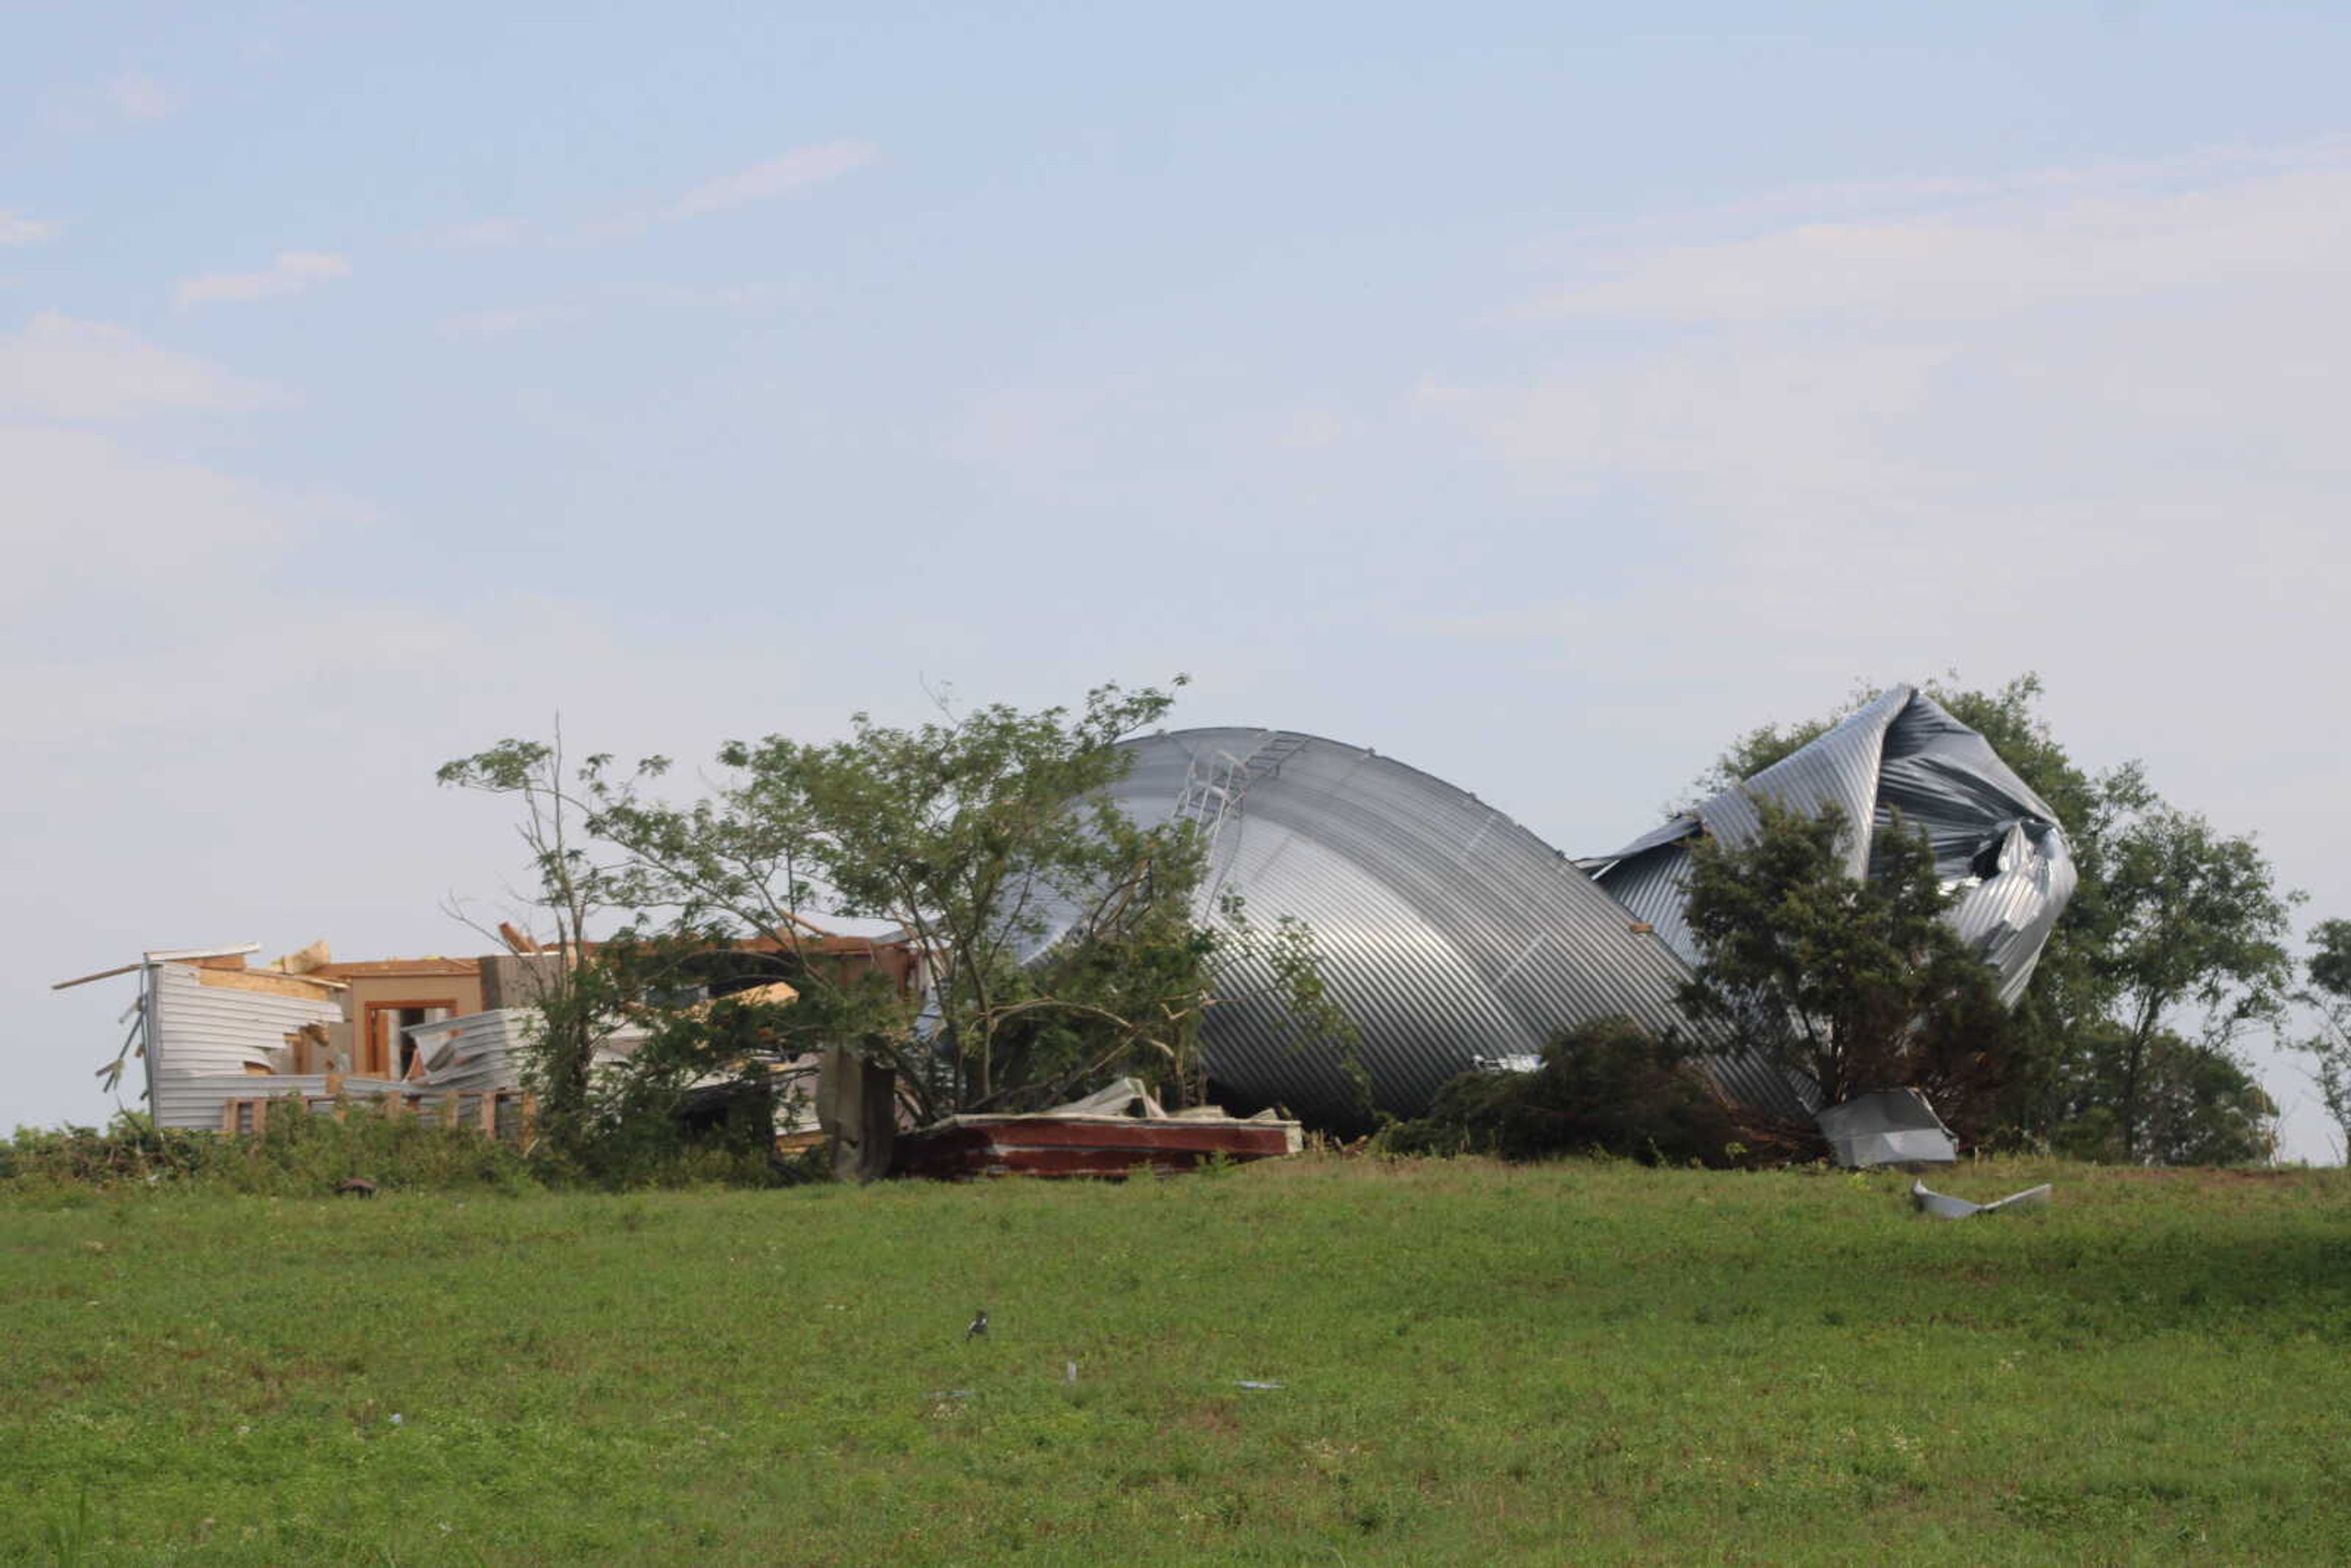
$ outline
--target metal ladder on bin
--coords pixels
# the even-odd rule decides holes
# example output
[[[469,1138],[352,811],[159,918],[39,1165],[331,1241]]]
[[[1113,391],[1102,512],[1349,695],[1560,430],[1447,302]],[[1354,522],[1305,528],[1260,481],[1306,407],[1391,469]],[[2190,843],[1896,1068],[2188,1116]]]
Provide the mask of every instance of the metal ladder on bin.
[[[1203,913],[1213,907],[1226,873],[1217,862],[1220,838],[1228,821],[1239,816],[1249,788],[1259,780],[1278,775],[1283,763],[1311,744],[1307,738],[1270,730],[1257,731],[1252,747],[1243,754],[1219,750],[1208,756],[1194,752],[1171,820],[1196,823],[1200,829],[1208,873],[1199,897]]]

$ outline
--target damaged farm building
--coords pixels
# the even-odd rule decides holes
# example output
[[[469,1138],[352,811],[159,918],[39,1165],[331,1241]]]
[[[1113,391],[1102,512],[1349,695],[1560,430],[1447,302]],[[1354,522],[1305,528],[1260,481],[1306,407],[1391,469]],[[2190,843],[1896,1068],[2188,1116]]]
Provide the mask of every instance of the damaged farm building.
[[[1895,816],[1929,835],[1958,931],[1995,971],[2004,1001],[2020,997],[2075,882],[2069,848],[2053,811],[1975,733],[1916,688],[1896,685],[1781,762],[1675,818],[1611,855],[1573,861],[1469,792],[1364,747],[1288,731],[1224,728],[1179,731],[1131,741],[1135,763],[1116,794],[1137,821],[1196,821],[1209,845],[1200,909],[1238,892],[1254,921],[1295,915],[1311,926],[1330,991],[1361,1032],[1358,1052],[1378,1108],[1401,1118],[1422,1114],[1445,1082],[1481,1067],[1531,1064],[1558,1029],[1611,1014],[1702,1040],[1676,999],[1697,959],[1683,917],[1687,843],[1697,833],[1740,844],[1759,831],[1754,795],[1812,813],[1832,805],[1868,831],[1854,835],[1846,870],[1866,875],[1875,840]],[[1275,1006],[1271,976],[1243,974],[1205,1021],[1209,1078],[1228,1103],[1243,1108],[1278,1104],[1326,1127],[1362,1124],[1360,1098],[1332,1051],[1301,1050]],[[1717,1054],[1699,1061],[1726,1098],[1774,1116],[1808,1119],[1823,1108],[1811,1082],[1750,1059]]]
[[[149,1108],[158,1126],[249,1134],[264,1126],[272,1103],[296,1099],[323,1108],[342,1100],[387,1102],[389,1109],[423,1113],[507,1136],[518,1134],[530,1112],[522,1075],[526,1035],[544,977],[571,959],[503,926],[509,952],[485,956],[337,961],[323,940],[263,966],[247,962],[259,945],[145,952],[138,961],[58,983],[57,990],[135,974],[140,978],[131,1034],[111,1071],[120,1074],[133,1057],[144,1061]],[[790,960],[879,970],[903,988],[918,984],[919,965],[909,944],[881,938],[831,936],[808,939],[794,949]],[[781,945],[750,940],[736,946],[749,962],[729,962],[706,990],[714,997],[746,993],[778,1001],[797,994],[766,972]],[[768,1064],[781,1082],[815,1079],[820,1064],[810,1055]],[[643,1030],[623,1025],[599,1048],[601,1060],[625,1057],[644,1039]],[[780,1144],[806,1144],[819,1136],[814,1117],[804,1113],[777,1130]]]
[[[1252,922],[1294,917],[1311,926],[1329,994],[1357,1028],[1355,1053],[1379,1111],[1419,1116],[1446,1082],[1479,1068],[1531,1067],[1560,1029],[1612,1015],[1706,1043],[1677,1001],[1698,959],[1684,916],[1688,845],[1699,834],[1736,845],[1759,831],[1758,796],[1811,813],[1833,806],[1855,824],[1845,870],[1866,876],[1876,840],[1896,818],[1929,836],[1956,929],[1995,971],[2003,1000],[2019,998],[2075,883],[2067,841],[2053,812],[1978,735],[1918,690],[1896,685],[1782,761],[1606,855],[1577,861],[1457,786],[1361,747],[1280,729],[1197,728],[1137,738],[1114,799],[1137,823],[1196,822],[1208,851],[1196,911],[1212,920],[1224,894],[1243,894]],[[167,951],[63,986],[136,973],[149,1103],[159,1125],[252,1132],[275,1099],[381,1098],[496,1131],[524,1119],[520,1057],[534,976],[563,959],[507,929],[510,952],[491,956],[337,963],[320,943],[264,967],[246,965],[254,947]],[[1212,1100],[1342,1132],[1365,1124],[1362,1091],[1333,1051],[1302,1048],[1276,1003],[1275,977],[1243,967],[1228,978],[1203,1026]],[[862,1176],[879,1175],[904,1120],[886,1068],[825,1074],[815,1096],[836,1138],[836,1166]],[[1949,1135],[1922,1101],[1874,1102],[1824,1125],[1840,1152],[1902,1149],[1906,1159],[1948,1157]],[[1725,1099],[1775,1119],[1809,1120],[1826,1109],[1810,1081],[1753,1059],[1719,1052],[1697,1061]],[[911,995],[925,985],[923,955],[899,937],[820,937],[799,951],[883,969]],[[817,1117],[777,1129],[787,1144],[817,1137]],[[814,1056],[772,1064],[778,1073],[819,1077]],[[756,983],[756,965],[708,988],[714,995]],[[1045,1115],[1100,1123],[1090,1100]],[[623,1029],[606,1049],[623,1054],[641,1038]]]

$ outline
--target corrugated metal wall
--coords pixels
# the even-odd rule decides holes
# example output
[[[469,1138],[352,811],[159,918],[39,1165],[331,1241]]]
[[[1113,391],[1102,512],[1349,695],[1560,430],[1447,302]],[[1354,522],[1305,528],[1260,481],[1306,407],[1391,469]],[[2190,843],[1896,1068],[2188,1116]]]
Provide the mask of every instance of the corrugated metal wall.
[[[166,962],[149,968],[151,1014],[148,1044],[153,1114],[159,1126],[218,1128],[224,1100],[256,1092],[251,1086],[266,1081],[243,1073],[246,1062],[268,1066],[273,1052],[283,1051],[287,1036],[308,1023],[332,1024],[342,1018],[340,1007],[330,996],[316,1000],[204,985],[193,967]]]
[[[1214,729],[1178,732],[1133,742],[1135,766],[1117,795],[1131,815],[1146,823],[1168,820],[1196,778],[1228,775],[1246,789],[1216,834],[1209,885],[1243,895],[1256,922],[1292,915],[1311,925],[1333,997],[1356,1022],[1379,1105],[1396,1114],[1418,1113],[1439,1085],[1475,1066],[1475,1059],[1538,1052],[1558,1029],[1608,1014],[1625,1014],[1661,1032],[1682,1024],[1674,998],[1687,970],[1656,935],[1635,932],[1635,917],[1524,827],[1440,779],[1360,747],[1290,732]],[[1361,1113],[1332,1049],[1292,1039],[1270,997],[1271,975],[1241,971],[1223,991],[1205,1027],[1211,1074],[1239,1108],[1280,1103],[1315,1120],[1345,1124]],[[1221,758],[1280,756],[1278,768],[1251,779]]]

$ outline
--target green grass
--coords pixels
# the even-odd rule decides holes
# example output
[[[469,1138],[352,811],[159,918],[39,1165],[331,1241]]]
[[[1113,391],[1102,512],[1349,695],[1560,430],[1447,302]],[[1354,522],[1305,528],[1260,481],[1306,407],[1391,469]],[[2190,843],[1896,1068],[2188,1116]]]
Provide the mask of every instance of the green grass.
[[[0,1197],[0,1560],[96,1563],[2052,1563],[2351,1561],[2351,1186],[2342,1173],[2161,1175],[2015,1165],[1955,1172],[1943,1185],[1979,1198],[2053,1177],[2052,1211],[1949,1224],[1912,1217],[1896,1177],[1306,1160],[1163,1183],[582,1195],[392,1194],[372,1202],[71,1190]],[[994,1332],[967,1346],[963,1324],[984,1304]]]

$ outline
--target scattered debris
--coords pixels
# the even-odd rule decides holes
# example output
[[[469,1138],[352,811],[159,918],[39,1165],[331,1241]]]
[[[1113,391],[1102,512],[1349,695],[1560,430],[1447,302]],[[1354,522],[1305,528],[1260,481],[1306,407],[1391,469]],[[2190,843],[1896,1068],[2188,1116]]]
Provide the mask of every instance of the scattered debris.
[[[258,943],[144,951],[137,960],[57,983],[60,990],[122,976],[137,976],[137,992],[122,1015],[131,1030],[112,1060],[96,1072],[110,1089],[120,1085],[134,1061],[145,1062],[147,1109],[158,1126],[256,1134],[290,1103],[340,1119],[360,1104],[388,1114],[420,1116],[528,1144],[537,1106],[523,1086],[522,1062],[537,1002],[588,947],[549,950],[510,925],[500,929],[506,953],[340,961],[322,939],[262,965]],[[788,945],[769,937],[741,939],[732,948],[747,961],[787,950],[794,963],[818,962],[848,976],[878,974],[904,992],[919,985],[920,956],[906,939],[814,935]],[[702,988],[738,1003],[789,1003],[798,994],[790,984],[728,972],[708,976]],[[778,1092],[778,1151],[820,1141],[820,1121],[798,1093]],[[817,1056],[751,1058],[783,1091],[820,1070]],[[599,1047],[599,1065],[624,1059],[644,1040],[643,1019],[632,1019]],[[687,1084],[687,1116],[702,1113],[708,1090],[730,1071]],[[885,1122],[894,1114],[885,1070],[877,1105]],[[887,1171],[887,1147],[881,1151],[869,1176]],[[712,1002],[679,998],[684,1005],[706,1011]]]
[[[1862,1094],[1819,1113],[1815,1122],[1831,1146],[1838,1165],[1847,1167],[1953,1163],[1959,1157],[1954,1137],[1918,1089],[1908,1088]]]
[[[2005,1210],[2046,1207],[2052,1200],[2052,1186],[2044,1184],[2016,1193],[1990,1204],[1980,1205],[1962,1199],[1934,1192],[1915,1180],[1910,1193],[1921,1212],[1943,1218],[1958,1219]]]
[[[1078,1379],[1078,1372],[1077,1364],[1073,1361],[1065,1362],[1065,1382],[1071,1385],[1077,1384]]]
[[[377,1195],[378,1190],[377,1184],[364,1177],[354,1177],[338,1184],[334,1190],[335,1195],[365,1198],[371,1198]]]
[[[1238,1380],[1234,1385],[1245,1390],[1259,1391],[1271,1391],[1280,1390],[1284,1386],[1280,1382],[1259,1380]]]
[[[1302,1126],[1267,1112],[1241,1119],[1210,1105],[1169,1113],[1134,1078],[1122,1078],[1097,1093],[1039,1113],[955,1115],[899,1138],[899,1167],[912,1174],[947,1179],[1012,1174],[1063,1177],[1084,1176],[1119,1178],[1139,1171],[1168,1174],[1192,1169],[1212,1159],[1244,1161],[1295,1154],[1304,1146]]]

